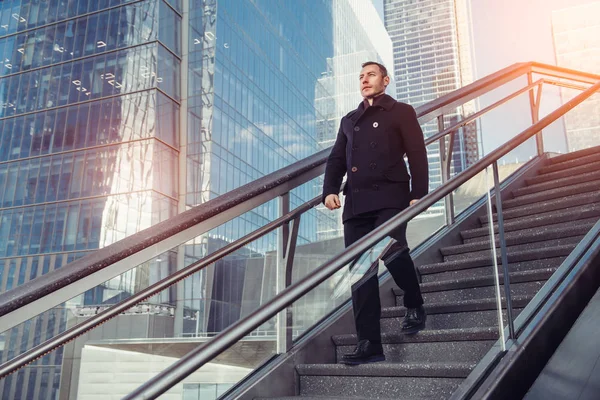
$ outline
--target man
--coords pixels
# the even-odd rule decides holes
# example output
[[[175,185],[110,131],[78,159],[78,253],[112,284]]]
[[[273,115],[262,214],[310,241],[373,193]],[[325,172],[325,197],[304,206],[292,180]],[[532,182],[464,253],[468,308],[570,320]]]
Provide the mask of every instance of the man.
[[[390,219],[428,193],[428,165],[424,138],[413,107],[397,101],[384,93],[390,81],[386,68],[377,62],[365,62],[359,76],[361,93],[364,99],[358,107],[342,119],[336,141],[327,162],[323,190],[323,202],[329,210],[340,208],[341,204],[338,195],[343,177],[347,173],[347,181],[344,191],[346,198],[343,214],[345,247],[347,247]],[[354,352],[343,356],[342,363],[353,365],[385,360],[381,343],[380,321],[381,309],[377,273],[352,289],[354,314],[358,339],[358,344]],[[404,292],[404,304],[407,309],[401,328],[404,334],[413,334],[425,328],[426,316],[417,276],[409,251],[406,239],[406,224],[389,234],[397,242],[382,258],[396,283]],[[404,154],[408,159],[412,180],[404,161]]]

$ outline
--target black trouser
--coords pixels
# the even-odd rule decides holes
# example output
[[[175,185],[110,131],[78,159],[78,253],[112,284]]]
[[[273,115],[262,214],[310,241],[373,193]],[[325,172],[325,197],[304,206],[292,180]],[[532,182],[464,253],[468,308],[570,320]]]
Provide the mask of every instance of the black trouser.
[[[382,259],[397,285],[404,291],[404,306],[408,308],[416,308],[423,304],[420,288],[413,261],[409,253],[406,238],[406,224],[391,233],[389,236],[397,241],[392,248]],[[381,313],[381,305],[379,295],[379,288],[377,272],[368,279],[357,282],[352,289],[353,306],[358,340],[366,339],[376,343],[381,341],[380,321]],[[402,209],[383,209],[372,212],[357,215],[344,222],[344,236],[346,248],[399,213]]]

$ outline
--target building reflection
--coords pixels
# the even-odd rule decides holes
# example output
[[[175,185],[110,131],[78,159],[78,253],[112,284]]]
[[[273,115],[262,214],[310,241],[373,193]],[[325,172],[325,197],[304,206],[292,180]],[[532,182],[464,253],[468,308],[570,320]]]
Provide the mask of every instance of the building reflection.
[[[289,1],[272,8],[270,2],[226,0],[144,0],[140,1],[50,0],[0,2],[0,290],[6,291],[108,245],[310,155],[327,144],[335,134],[343,109],[356,107],[355,75],[360,63],[374,58],[391,64],[391,46],[384,29],[371,4],[356,0],[318,0],[308,3]],[[107,375],[122,371],[114,363],[136,358],[130,369],[157,368],[239,320],[275,295],[277,232],[265,236],[201,271],[0,382],[2,398],[84,398],[99,391],[90,379],[90,365],[102,365]],[[280,205],[274,200],[124,273],[15,328],[0,334],[0,362],[5,362],[164,277],[277,218]],[[274,352],[271,320],[213,366],[212,382],[195,378],[182,384],[183,394],[220,393],[235,382],[218,374],[230,373],[238,379]],[[302,217],[294,279],[299,279],[341,248],[338,218],[315,208]],[[332,282],[298,304],[297,334],[306,328],[340,300],[331,300]],[[292,191],[290,198],[292,209],[319,194],[321,184],[314,180]],[[343,30],[348,23],[357,29]]]
[[[180,59],[180,15],[164,1],[52,1],[15,1],[0,3],[0,291],[7,291],[165,219],[177,214],[179,141]],[[0,335],[0,362],[4,362],[66,329],[87,310],[115,302],[167,275],[174,267],[176,259],[168,253],[162,261],[155,260],[75,297],[68,302]],[[0,382],[2,398],[57,398],[60,386],[63,393],[69,393],[71,372],[76,370],[69,348],[61,348]],[[167,292],[150,300],[154,304],[172,304],[174,294]]]

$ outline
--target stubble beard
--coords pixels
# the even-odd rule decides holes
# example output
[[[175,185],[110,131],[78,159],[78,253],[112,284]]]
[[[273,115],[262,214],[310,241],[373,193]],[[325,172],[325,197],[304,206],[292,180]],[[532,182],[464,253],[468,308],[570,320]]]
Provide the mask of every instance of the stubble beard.
[[[371,95],[365,96],[364,98],[368,100],[369,99],[374,99],[374,98],[379,96],[385,93],[385,87],[384,89],[378,92],[374,93]]]

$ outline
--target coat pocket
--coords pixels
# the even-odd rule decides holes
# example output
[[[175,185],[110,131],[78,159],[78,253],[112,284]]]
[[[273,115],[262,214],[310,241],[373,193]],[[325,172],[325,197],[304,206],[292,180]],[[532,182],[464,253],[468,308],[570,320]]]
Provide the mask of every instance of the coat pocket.
[[[391,168],[387,170],[383,173],[383,176],[388,180],[394,182],[406,182],[410,181],[410,177],[406,170],[400,165],[398,165],[393,168]]]

